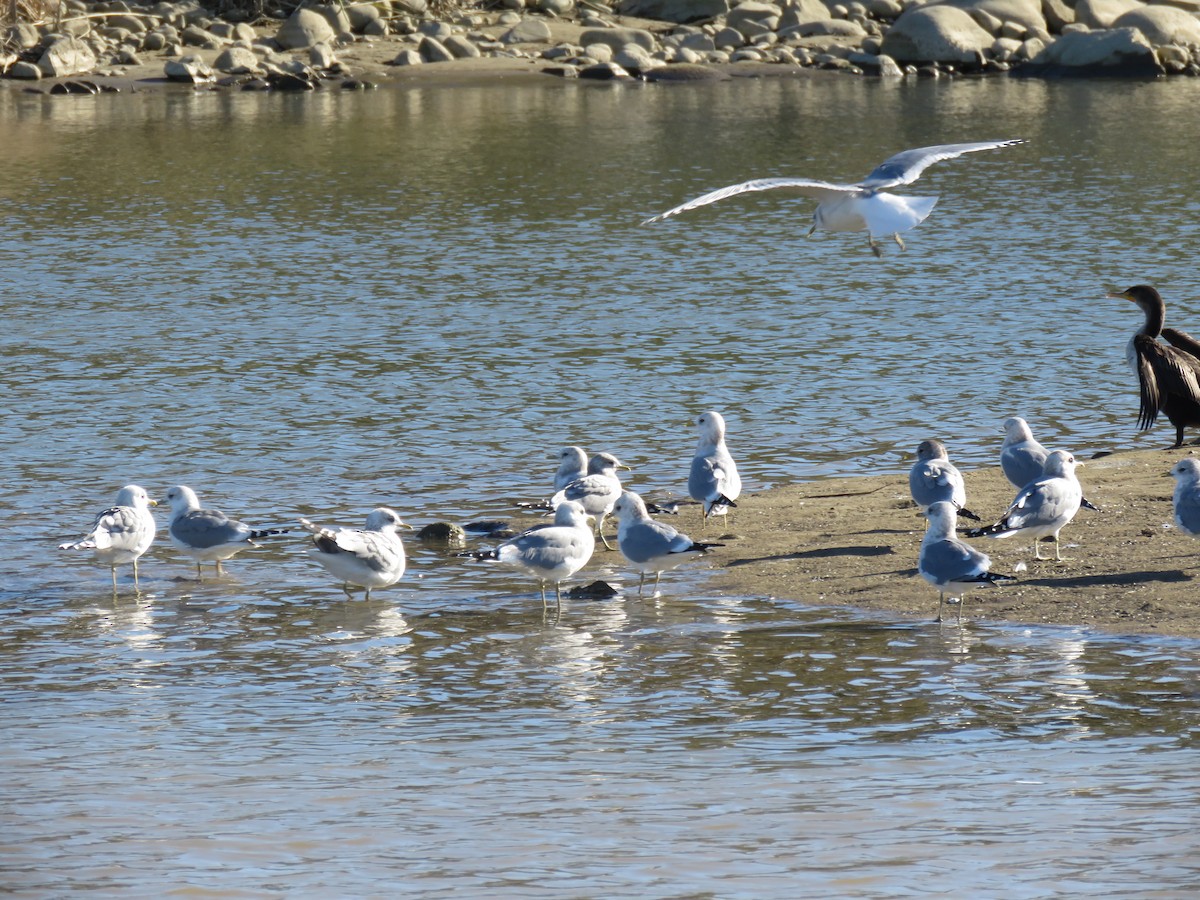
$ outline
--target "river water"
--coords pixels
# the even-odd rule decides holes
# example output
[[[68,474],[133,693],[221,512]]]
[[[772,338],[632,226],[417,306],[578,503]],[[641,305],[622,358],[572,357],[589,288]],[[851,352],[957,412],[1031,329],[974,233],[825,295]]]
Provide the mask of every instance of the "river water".
[[[721,408],[750,490],[801,479],[904,469],[918,440],[936,434],[965,465],[994,463],[1004,416],[1023,414],[1047,443],[1080,451],[1163,444],[1169,430],[1135,436],[1136,395],[1121,356],[1138,314],[1103,291],[1150,281],[1168,298],[1168,320],[1197,329],[1194,277],[1200,210],[1193,187],[1200,85],[1192,81],[1068,84],[1000,80],[897,84],[833,77],[676,86],[498,84],[285,96],[172,92],[62,99],[0,90],[0,307],[4,311],[0,480],[6,542],[0,591],[1,884],[26,895],[553,896],[1181,896],[1198,887],[1198,643],[980,623],[944,628],[706,590],[702,565],[669,576],[658,598],[568,602],[556,621],[521,579],[410,540],[411,569],[400,586],[351,603],[291,537],[241,556],[205,582],[162,539],[142,561],[141,589],[54,545],[77,535],[123,483],[191,484],[207,502],[256,524],[291,523],[298,514],[349,526],[385,502],[414,524],[514,516],[514,501],[544,498],[560,445],[612,450],[633,467],[630,486],[655,495],[683,491],[696,411]],[[1031,144],[935,165],[909,193],[942,196],[931,218],[876,260],[862,235],[805,235],[812,203],[765,194],[740,198],[649,228],[639,220],[714,187],[772,173],[855,181],[893,151],[923,144],[1016,136]],[[584,574],[628,587],[630,573],[604,554]]]

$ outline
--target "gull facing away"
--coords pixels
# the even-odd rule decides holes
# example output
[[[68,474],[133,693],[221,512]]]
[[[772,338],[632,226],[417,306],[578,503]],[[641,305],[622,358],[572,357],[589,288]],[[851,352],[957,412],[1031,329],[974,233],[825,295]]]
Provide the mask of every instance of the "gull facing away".
[[[1001,447],[1000,462],[1003,473],[1013,486],[1020,489],[1043,476],[1045,461],[1051,451],[1035,439],[1026,420],[1020,417],[1010,417],[1004,421],[1005,437]],[[1099,509],[1085,497],[1080,501],[1083,507],[1095,511]]]
[[[222,561],[249,547],[257,546],[252,541],[264,537],[287,533],[289,529],[267,529],[255,530],[217,510],[202,508],[196,494],[190,487],[179,485],[169,489],[165,497],[171,508],[168,532],[173,545],[196,561],[198,579],[202,578],[201,567],[202,562],[215,562],[218,575],[222,572]]]
[[[1173,496],[1174,520],[1179,529],[1184,533],[1194,537],[1200,537],[1200,460],[1193,458],[1185,458],[1177,463],[1169,472],[1177,480]]]
[[[702,516],[705,523],[710,516],[726,515],[730,507],[735,507],[742,487],[736,464],[728,450],[725,440],[726,428],[725,420],[720,413],[710,410],[699,415],[695,420],[699,437],[688,480],[689,495],[702,505]]]
[[[1003,538],[1019,534],[1034,539],[1035,559],[1042,559],[1038,542],[1041,537],[1053,537],[1055,546],[1055,559],[1061,561],[1058,536],[1061,529],[1073,519],[1082,504],[1082,489],[1075,475],[1076,460],[1067,451],[1055,450],[1048,455],[1042,476],[1021,490],[1004,516],[993,525],[966,531],[968,537],[985,536]]]
[[[991,562],[988,556],[967,544],[956,536],[957,510],[951,501],[936,501],[925,512],[929,525],[921,545],[918,567],[919,574],[939,590],[939,603],[937,621],[941,622],[946,590],[964,591],[975,586],[1010,582],[1015,580],[1008,576],[994,574],[989,571]],[[961,622],[965,598],[960,597],[958,618]]]
[[[558,457],[560,464],[554,476],[554,488],[556,492],[563,489],[572,482],[587,475],[588,459],[584,450],[577,446],[569,446],[559,450]]]
[[[1126,360],[1138,377],[1140,399],[1138,425],[1139,430],[1147,430],[1153,426],[1161,411],[1176,428],[1176,440],[1172,449],[1182,446],[1185,427],[1200,426],[1200,343],[1184,332],[1164,327],[1165,303],[1157,290],[1149,285],[1136,285],[1121,292],[1111,292],[1107,296],[1132,301],[1144,312],[1144,325],[1133,335],[1126,348]],[[1157,339],[1161,336],[1168,344],[1163,344]]]
[[[493,559],[519,570],[535,578],[539,585],[543,607],[546,608],[546,583],[553,582],[555,586],[556,606],[561,611],[560,583],[575,574],[590,560],[596,545],[584,506],[580,502],[567,500],[556,506],[554,526],[534,528],[499,545],[492,550],[463,553],[458,555],[479,559]]]
[[[1001,447],[1000,462],[1003,473],[1013,486],[1020,489],[1042,476],[1046,459],[1050,451],[1035,439],[1026,420],[1020,417],[1010,417],[1004,421],[1005,436]]]
[[[868,231],[870,246],[877,257],[883,255],[876,238],[891,236],[903,251],[905,246],[899,234],[915,227],[929,215],[938,197],[905,196],[889,193],[888,189],[914,183],[931,164],[970,153],[1013,146],[1027,143],[1022,139],[938,145],[907,150],[893,156],[876,167],[865,179],[855,184],[841,184],[808,179],[779,177],[752,180],[713,191],[644,221],[648,224],[743,193],[779,189],[791,189],[818,201],[809,235],[818,230],[842,232]]]
[[[308,551],[308,555],[343,582],[343,589],[350,595],[350,584],[365,588],[365,600],[369,600],[372,588],[388,587],[399,581],[403,575],[406,567],[405,553],[398,529],[410,528],[393,509],[379,506],[367,515],[364,530],[344,528],[336,529],[319,526],[304,518],[299,519],[300,524],[313,535],[314,548]]]
[[[724,544],[696,542],[670,525],[658,522],[651,518],[642,498],[636,492],[624,491],[614,506],[613,513],[618,520],[618,543],[621,553],[640,573],[638,594],[642,593],[647,572],[653,572],[655,576],[653,590],[657,589],[662,572],[672,569],[689,559],[702,555],[711,548],[725,546]]]
[[[912,498],[924,513],[934,503],[945,501],[952,503],[958,514],[976,521],[981,521],[978,516],[966,508],[965,482],[960,472],[949,460],[947,450],[941,441],[934,439],[921,441],[917,449],[917,459],[910,471],[909,481]]]
[[[118,492],[113,506],[98,513],[89,532],[80,540],[59,545],[62,550],[94,550],[97,558],[111,568],[114,592],[117,586],[116,567],[132,563],[135,587],[138,583],[138,559],[149,549],[155,537],[157,527],[149,507],[158,505],[141,486],[128,484]]]
[[[621,483],[617,474],[617,469],[630,469],[611,453],[601,453],[593,456],[588,463],[588,474],[569,483],[552,497],[550,502],[551,508],[556,510],[566,501],[578,502],[588,516],[596,518],[596,533],[608,550],[612,550],[603,533],[604,521],[622,491]]]

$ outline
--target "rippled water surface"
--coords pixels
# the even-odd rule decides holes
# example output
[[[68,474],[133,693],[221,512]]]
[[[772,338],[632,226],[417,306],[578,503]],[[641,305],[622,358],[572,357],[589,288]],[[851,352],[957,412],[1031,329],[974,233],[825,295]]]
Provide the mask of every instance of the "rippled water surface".
[[[898,85],[837,78],[658,87],[548,83],[399,89],[308,97],[179,93],[53,98],[0,90],[0,259],[4,553],[0,591],[0,885],[37,897],[91,891],[112,895],[535,896],[1182,896],[1197,888],[1197,643],[1058,630],[902,623],[705,590],[703,565],[671,575],[657,599],[571,600],[556,619],[520,579],[411,541],[411,569],[401,586],[349,603],[290,537],[228,563],[225,577],[203,581],[162,541],[143,559],[141,592],[85,559],[57,552],[124,483],[192,484],[205,500],[260,525],[301,516],[350,525],[384,502],[415,523],[514,515],[513,500],[544,497],[559,445],[612,450],[633,466],[630,485],[653,494],[683,490],[695,411],[722,408],[750,488],[859,471],[898,471],[919,439],[937,433],[966,464],[993,462],[1002,418],[1023,413],[1049,443],[1083,450],[1160,443],[1133,435],[1136,401],[1121,353],[1138,315],[1103,290],[1147,280],[1163,288],[1171,319],[1194,330],[1198,202],[1192,188],[1200,85],[1188,80],[1090,85],[999,81]],[[876,261],[861,235],[804,236],[812,204],[776,196],[743,197],[652,228],[639,220],[713,187],[771,173],[855,180],[895,150],[930,143],[1021,136],[1031,144],[934,166],[910,192],[942,195],[931,219]],[[606,553],[584,573],[628,588],[629,572]]]

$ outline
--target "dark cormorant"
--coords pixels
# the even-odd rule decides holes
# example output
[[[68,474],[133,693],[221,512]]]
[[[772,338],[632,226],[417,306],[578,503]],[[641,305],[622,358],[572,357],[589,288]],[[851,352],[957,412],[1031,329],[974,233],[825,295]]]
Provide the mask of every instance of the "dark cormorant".
[[[1166,305],[1157,290],[1149,285],[1136,285],[1121,292],[1112,292],[1108,296],[1128,300],[1138,305],[1145,313],[1145,324],[1134,335],[1127,346],[1126,359],[1137,374],[1140,388],[1139,430],[1147,430],[1154,424],[1161,410],[1176,428],[1176,440],[1172,449],[1182,446],[1185,427],[1200,426],[1200,342],[1183,332],[1163,327]],[[1157,339],[1161,336],[1168,344],[1163,344]]]

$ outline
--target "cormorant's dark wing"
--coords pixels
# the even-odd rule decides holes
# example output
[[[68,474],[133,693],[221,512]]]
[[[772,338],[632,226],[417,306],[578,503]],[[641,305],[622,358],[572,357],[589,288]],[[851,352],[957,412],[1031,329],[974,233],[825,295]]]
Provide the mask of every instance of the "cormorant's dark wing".
[[[1160,335],[1174,347],[1195,357],[1200,360],[1200,342],[1185,332],[1170,328],[1163,328]]]
[[[1136,355],[1140,390],[1140,404],[1138,426],[1140,430],[1148,429],[1153,425],[1162,406],[1164,397],[1171,395],[1189,398],[1194,401],[1200,400],[1200,360],[1186,353],[1164,345],[1149,336],[1139,334],[1134,337],[1133,344]]]

